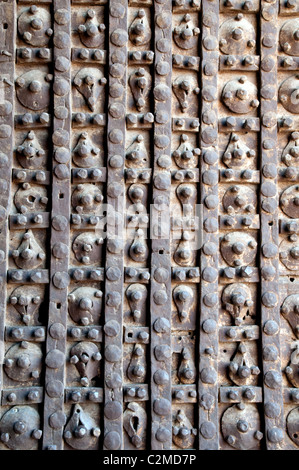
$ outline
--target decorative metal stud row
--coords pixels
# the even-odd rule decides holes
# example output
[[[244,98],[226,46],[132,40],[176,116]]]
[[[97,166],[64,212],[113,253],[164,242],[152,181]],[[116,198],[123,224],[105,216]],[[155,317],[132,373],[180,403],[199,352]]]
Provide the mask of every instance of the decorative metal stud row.
[[[298,174],[299,139],[298,128],[299,7],[296,1],[183,0],[97,1],[46,0],[35,5],[21,0],[16,4],[10,0],[0,3],[0,170],[0,345],[0,449],[135,449],[298,449],[298,258]]]

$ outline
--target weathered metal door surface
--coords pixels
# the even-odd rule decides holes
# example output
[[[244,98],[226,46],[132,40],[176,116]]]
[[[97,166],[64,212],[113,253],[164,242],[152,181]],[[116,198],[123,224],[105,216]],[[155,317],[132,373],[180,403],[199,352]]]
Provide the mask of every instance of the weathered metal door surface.
[[[1,300],[0,323],[0,450],[15,449],[133,449],[297,449],[299,444],[299,117],[299,0],[291,0],[99,0],[23,0],[0,1],[0,296]]]

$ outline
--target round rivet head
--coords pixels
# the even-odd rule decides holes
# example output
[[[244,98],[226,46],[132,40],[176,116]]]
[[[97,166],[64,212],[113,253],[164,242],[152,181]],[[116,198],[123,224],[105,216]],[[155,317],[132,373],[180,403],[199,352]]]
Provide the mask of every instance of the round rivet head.
[[[68,145],[69,139],[69,133],[63,129],[58,129],[53,133],[52,138],[53,144],[59,147],[66,146]]]
[[[69,111],[68,110],[65,106],[57,106],[54,111],[55,117],[58,119],[67,119]]]
[[[52,226],[55,230],[59,231],[63,231],[67,228],[68,224],[68,223],[67,219],[63,216],[54,216],[52,220]]]
[[[275,88],[269,85],[265,85],[267,86],[262,87],[260,91],[260,95],[265,99],[272,99],[274,97],[275,93]]]
[[[156,70],[158,74],[158,75],[163,76],[168,75],[168,74],[170,70],[170,66],[169,66],[168,62],[163,61],[159,61],[156,65]]]
[[[54,18],[55,22],[60,25],[64,25],[68,23],[70,20],[70,14],[68,10],[64,9],[59,9],[55,11]]]
[[[113,44],[119,47],[123,47],[127,42],[128,40],[128,35],[126,31],[121,29],[115,29],[117,30],[113,31],[110,37],[112,44]]]
[[[218,175],[216,171],[210,170],[208,170],[203,173],[202,178],[203,183],[208,184],[206,185],[214,186],[218,181]]]
[[[215,403],[215,399],[213,395],[208,393],[206,393],[202,395],[200,401],[200,405],[203,409],[207,410],[211,410],[213,407]]]
[[[122,243],[120,240],[116,240],[110,239],[107,243],[107,248],[110,253],[115,253],[113,254],[119,253],[122,251],[123,245],[122,247]]]
[[[124,74],[125,70],[124,66],[122,64],[116,63],[109,67],[109,73],[112,77],[117,78],[122,78]]]
[[[217,379],[217,374],[214,368],[212,367],[207,367],[209,368],[204,368],[201,372],[201,379],[203,383],[213,384],[216,383]]]
[[[153,377],[154,381],[157,385],[163,385],[167,383],[168,383],[169,379],[169,375],[168,374],[165,370],[159,369],[154,373]]]
[[[49,329],[49,333],[52,338],[57,340],[61,339],[65,337],[65,328],[63,324],[62,323],[58,323],[56,322],[51,325]]]
[[[119,119],[123,117],[125,113],[125,111],[124,106],[120,103],[114,103],[109,106],[109,114],[115,119]]]
[[[167,303],[168,297],[166,291],[161,289],[161,290],[156,291],[153,296],[154,300],[157,305],[165,305],[166,301]]]
[[[122,380],[119,374],[115,373],[112,373],[110,376],[106,377],[105,381],[108,388],[114,389],[115,388],[120,388],[122,385]]]
[[[277,119],[276,114],[271,112],[266,112],[262,117],[262,123],[264,127],[270,128],[275,127],[273,126],[277,124]],[[270,164],[268,165],[272,165],[274,164]]]
[[[202,273],[202,277],[205,281],[210,283],[215,281],[216,280],[218,276],[218,272],[215,268],[209,267],[208,267],[204,269]]]
[[[12,129],[11,126],[5,124],[1,124],[3,125],[0,125],[0,138],[8,138],[11,134]]]
[[[282,378],[280,373],[279,373],[274,370],[271,370],[267,372],[264,377],[264,381],[267,386],[272,389],[278,389],[280,386],[282,382]]]
[[[164,362],[169,360],[171,356],[171,349],[169,346],[165,345],[155,346],[154,353],[155,357],[158,361],[162,361]]]
[[[273,139],[265,139],[263,142],[263,148],[266,150],[270,150],[275,148],[275,143]]]
[[[108,280],[112,281],[116,281],[120,279],[121,275],[121,273],[118,267],[114,266],[115,267],[109,267],[106,271],[106,276]]]
[[[204,244],[202,248],[204,253],[208,256],[211,256],[215,254],[217,250],[217,247],[215,243],[212,242],[208,242]]]
[[[282,429],[275,427],[271,428],[273,429],[268,430],[267,435],[269,441],[273,443],[278,443],[284,440],[284,433]]]
[[[70,175],[70,173],[68,167],[64,164],[60,164],[56,166],[54,170],[54,173],[57,178],[61,180],[68,179]]]
[[[104,438],[104,447],[105,447],[109,450],[116,450],[120,448],[121,442],[121,438],[119,434],[115,431],[111,431],[107,433]]]
[[[264,257],[268,258],[272,258],[276,256],[278,252],[278,250],[277,246],[271,243],[267,243],[262,246],[262,250]]]
[[[272,336],[277,334],[279,330],[279,326],[276,321],[272,320],[267,320],[264,325],[263,330],[267,335]]]
[[[263,200],[262,203],[262,209],[266,212],[270,214],[274,213],[277,207],[277,202],[273,199],[269,199],[267,200]]]
[[[169,87],[164,84],[160,84],[156,86],[153,91],[154,97],[157,101],[161,101],[163,102],[167,100],[171,95],[171,91]]]
[[[217,129],[212,128],[208,127],[209,128],[202,129],[202,139],[206,144],[210,144],[211,145],[216,140],[218,132],[217,133]]]
[[[204,220],[204,228],[207,233],[213,233],[217,232],[218,228],[218,221],[216,218],[210,217]]]
[[[268,197],[272,197],[276,195],[276,185],[270,182],[266,182],[261,185],[261,191],[264,196]]]
[[[6,211],[4,207],[2,206],[0,206],[0,222],[4,221],[6,216]]]
[[[56,78],[53,84],[53,90],[56,95],[60,96],[64,96],[69,90],[69,85],[67,81],[65,79],[61,78]]]
[[[109,320],[104,326],[104,331],[107,336],[113,337],[118,335],[120,330],[120,326],[118,322],[115,320]]]
[[[262,9],[262,15],[263,17],[266,21],[270,21],[273,17],[275,13],[275,8],[272,6],[267,6]]]
[[[216,152],[212,150],[208,150],[204,153],[203,158],[206,164],[212,165],[215,164],[218,159],[218,156]]]
[[[162,283],[166,283],[169,278],[169,272],[167,269],[163,268],[157,268],[154,273],[154,278],[157,282]]]
[[[156,439],[160,442],[165,442],[171,439],[171,434],[169,430],[163,427],[159,427],[156,433]]]
[[[65,414],[61,411],[57,411],[50,415],[49,419],[49,423],[52,429],[60,429],[64,426],[66,422],[66,418]]]
[[[108,185],[107,190],[107,194],[112,198],[116,198],[120,196],[123,192],[123,188],[121,184],[119,183],[112,183]]]
[[[55,160],[59,163],[64,163],[64,164],[68,162],[70,158],[70,152],[65,148],[60,148],[56,149],[54,154],[55,158]],[[56,216],[59,217],[64,217],[62,216]]]
[[[261,62],[261,69],[266,72],[270,72],[274,67],[275,66],[275,62],[273,58],[271,57],[265,57]]]
[[[156,43],[156,47],[159,52],[164,53],[168,53],[171,49],[171,41],[170,43],[168,39],[160,38]]]
[[[17,397],[15,393],[9,393],[7,396],[7,400],[11,403],[15,402],[17,398]]]
[[[112,17],[117,18],[121,18],[124,16],[125,12],[125,7],[120,3],[114,3],[110,5],[109,10]]]
[[[56,60],[55,61],[55,69],[60,72],[65,72],[69,69],[70,65],[70,61],[65,57],[61,56],[59,58],[58,56]]]
[[[46,392],[49,397],[54,398],[62,397],[64,389],[63,383],[57,380],[50,380],[46,385]]]
[[[274,419],[279,417],[281,412],[280,406],[276,403],[275,403],[267,402],[264,407],[265,413],[268,418]]]
[[[209,51],[212,51],[216,49],[218,44],[217,38],[209,35],[204,38],[203,43],[204,47]]]
[[[277,175],[277,168],[274,164],[270,163],[265,165],[264,164],[262,171],[263,171],[263,175],[267,178],[271,178],[272,179],[276,177]]]
[[[160,416],[168,416],[171,412],[171,404],[169,400],[162,398],[161,399],[157,399],[154,401],[153,408],[155,413]]]
[[[122,97],[124,90],[123,86],[117,83],[115,83],[109,87],[109,95],[113,98],[118,98]]]
[[[120,155],[113,155],[109,160],[109,164],[111,168],[121,168],[123,164],[124,160],[123,159]]]
[[[114,144],[121,144],[123,141],[123,133],[122,131],[118,129],[113,129],[109,134],[109,140]]]
[[[202,96],[205,101],[210,102],[214,101],[215,100],[217,95],[217,91],[215,87],[211,86],[207,86],[202,89]]]
[[[164,29],[170,26],[171,24],[171,16],[170,12],[165,11],[157,15],[156,20],[156,24],[160,27],[158,28]]]
[[[214,63],[213,62],[205,64],[204,69],[204,74],[207,76],[212,76],[216,75],[217,71],[217,65]]]
[[[170,331],[170,324],[169,320],[163,317],[159,317],[161,318],[156,319],[153,326],[154,330],[158,333],[166,333]]]
[[[118,308],[120,304],[121,300],[121,297],[119,293],[120,292],[114,291],[107,293],[106,304],[108,306],[114,308]]]
[[[114,420],[118,418],[122,415],[123,409],[121,403],[117,401],[109,401],[105,404],[104,411],[105,417],[109,419],[110,420]]]
[[[60,259],[62,259],[66,257],[68,253],[68,246],[63,243],[57,242],[59,243],[54,244],[52,251],[54,257]]]
[[[54,286],[58,289],[63,289],[67,288],[70,282],[70,278],[67,272],[56,272],[53,277],[53,282]]]
[[[155,144],[158,148],[163,149],[164,149],[169,145],[170,141],[169,137],[166,135],[160,134],[162,135],[156,135],[154,139]]]
[[[8,164],[8,160],[9,162],[7,155],[3,154],[5,153],[0,152],[0,167],[3,168],[1,167],[6,167]]]
[[[278,357],[278,351],[276,347],[274,346],[266,346],[263,350],[263,357],[264,361],[276,361],[276,360]]]
[[[200,427],[200,432],[202,436],[206,439],[211,439],[215,436],[216,432],[216,428],[214,423],[206,421],[207,422],[203,422]]]
[[[52,369],[57,369],[63,366],[65,361],[65,358],[64,353],[57,349],[52,349],[54,350],[49,351],[45,359],[46,366]]]
[[[126,58],[124,52],[120,50],[116,50],[112,53],[111,58],[111,62],[114,64],[118,63],[121,64],[125,64],[126,60]]]
[[[247,388],[246,390],[245,388],[243,395],[246,399],[251,400],[253,400],[254,399],[256,395],[253,389],[249,388]]]
[[[162,190],[166,190],[170,187],[171,183],[170,174],[166,173],[161,173],[156,176],[154,180],[154,185],[157,189]]]
[[[213,209],[217,207],[219,201],[217,196],[213,195],[210,195],[206,197],[204,201],[205,206],[209,209]]]
[[[118,362],[121,358],[121,351],[119,347],[115,345],[110,345],[105,348],[105,357],[108,362]]]
[[[217,304],[218,300],[218,298],[216,294],[212,293],[210,294],[206,294],[203,299],[204,304],[208,307],[213,307]]]
[[[205,333],[210,334],[215,332],[217,328],[217,323],[212,319],[208,319],[204,321],[202,325],[202,328]]]
[[[274,307],[276,306],[278,301],[277,296],[274,292],[267,292],[263,294],[262,299],[262,303],[265,307],[270,308]]]
[[[6,101],[0,104],[0,116],[6,116],[10,114],[12,110],[12,104],[10,102]]]
[[[169,114],[166,112],[162,110],[158,111],[157,111],[155,115],[155,121],[159,124],[166,124],[169,120]]]

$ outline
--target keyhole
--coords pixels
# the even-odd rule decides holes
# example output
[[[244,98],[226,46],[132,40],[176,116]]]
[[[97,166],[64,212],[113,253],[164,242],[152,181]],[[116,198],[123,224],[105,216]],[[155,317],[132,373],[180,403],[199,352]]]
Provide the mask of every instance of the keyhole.
[[[139,418],[137,416],[133,416],[131,420],[131,423],[132,427],[135,431],[136,433],[138,428],[139,422]]]

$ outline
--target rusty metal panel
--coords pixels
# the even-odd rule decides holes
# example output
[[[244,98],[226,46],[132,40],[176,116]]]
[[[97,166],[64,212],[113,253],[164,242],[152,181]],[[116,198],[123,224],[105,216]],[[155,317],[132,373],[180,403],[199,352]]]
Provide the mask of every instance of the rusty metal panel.
[[[298,357],[299,319],[298,243],[299,227],[299,119],[299,5],[298,0],[40,0],[36,3],[26,0],[0,2],[0,450],[154,450],[298,450],[299,441],[299,392]]]

